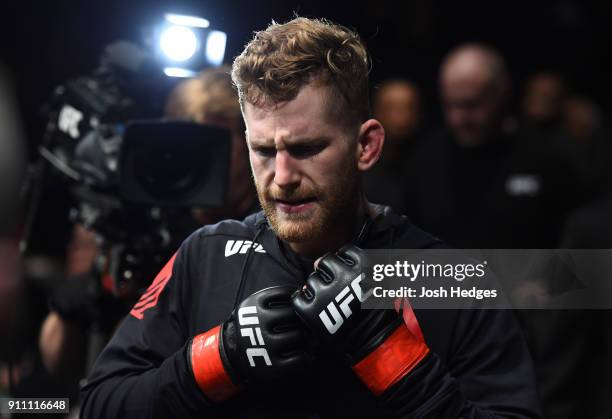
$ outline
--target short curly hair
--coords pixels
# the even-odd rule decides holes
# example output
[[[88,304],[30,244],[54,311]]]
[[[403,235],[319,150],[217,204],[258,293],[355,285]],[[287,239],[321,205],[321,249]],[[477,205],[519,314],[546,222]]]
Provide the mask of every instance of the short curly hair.
[[[351,123],[362,122],[370,117],[370,110],[368,84],[370,61],[365,45],[354,31],[324,19],[312,19],[299,17],[283,24],[273,23],[266,29],[255,33],[254,37],[246,46],[243,52],[235,59],[232,69],[232,79],[237,88],[241,106],[247,103],[257,106],[280,103],[294,99],[305,85],[315,82],[330,87],[334,103],[331,109],[336,111],[343,120]]]

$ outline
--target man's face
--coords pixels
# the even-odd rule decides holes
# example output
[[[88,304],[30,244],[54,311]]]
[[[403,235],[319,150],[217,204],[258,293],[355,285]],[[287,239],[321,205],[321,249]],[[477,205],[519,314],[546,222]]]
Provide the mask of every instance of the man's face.
[[[247,103],[244,110],[251,166],[260,203],[277,235],[284,241],[299,243],[324,238],[325,234],[338,229],[358,203],[358,176],[356,147],[358,130],[352,131],[339,121],[334,121],[329,110],[333,105],[328,98],[328,88],[311,83],[303,88],[294,100],[260,108]]]
[[[562,110],[564,91],[563,81],[560,77],[553,74],[542,74],[533,77],[528,83],[523,105],[524,111],[527,117],[532,120],[538,122],[551,122],[560,117]]]
[[[446,122],[459,144],[466,146],[475,146],[486,140],[499,122],[501,117],[501,96],[499,87],[487,77],[476,75],[469,77],[462,76],[456,77],[452,74],[447,74],[442,77],[441,84],[441,90]]]
[[[378,93],[374,105],[374,116],[381,122],[384,127],[387,138],[392,141],[398,141],[406,139],[416,131],[420,122],[421,113],[419,96],[417,92],[413,87],[406,83],[397,82],[384,86]]]

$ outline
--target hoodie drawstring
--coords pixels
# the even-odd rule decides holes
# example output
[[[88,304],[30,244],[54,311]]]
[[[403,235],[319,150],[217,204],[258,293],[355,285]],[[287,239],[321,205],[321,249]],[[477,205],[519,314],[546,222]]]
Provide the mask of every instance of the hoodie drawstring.
[[[240,282],[238,287],[233,306],[234,310],[241,301],[240,299],[246,282],[247,272],[247,268],[250,261],[256,245],[256,241],[265,229],[267,224],[266,222],[262,222],[259,226],[252,240],[251,245],[248,250],[244,261],[242,266],[240,278]]]

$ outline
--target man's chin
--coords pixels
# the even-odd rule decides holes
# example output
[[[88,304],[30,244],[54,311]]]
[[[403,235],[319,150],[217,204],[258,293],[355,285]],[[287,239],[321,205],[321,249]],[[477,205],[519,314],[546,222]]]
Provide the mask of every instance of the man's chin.
[[[317,239],[321,236],[321,229],[318,228],[319,224],[310,219],[298,218],[296,219],[277,219],[272,222],[272,227],[281,240],[292,243],[302,243]]]
[[[284,213],[271,206],[264,207],[268,219],[272,228],[280,239],[286,242],[293,243],[302,243],[319,239],[322,233],[322,218],[320,213],[316,210],[305,213],[296,213],[290,214]]]

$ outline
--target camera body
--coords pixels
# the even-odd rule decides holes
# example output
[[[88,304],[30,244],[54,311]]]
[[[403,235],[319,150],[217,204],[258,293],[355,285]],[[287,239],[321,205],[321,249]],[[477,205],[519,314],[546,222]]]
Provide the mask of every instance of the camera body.
[[[168,121],[160,117],[165,98],[172,84],[152,58],[133,44],[121,42],[106,48],[99,67],[91,76],[78,78],[57,88],[46,110],[49,118],[45,138],[39,150],[43,159],[54,167],[69,186],[77,203],[70,215],[72,221],[94,231],[101,251],[95,269],[107,289],[117,296],[130,298],[138,295],[149,283],[191,229],[197,227],[190,214],[193,207],[221,207],[224,203],[228,179],[231,136],[229,129],[183,121]]]

